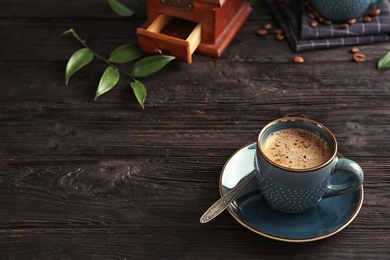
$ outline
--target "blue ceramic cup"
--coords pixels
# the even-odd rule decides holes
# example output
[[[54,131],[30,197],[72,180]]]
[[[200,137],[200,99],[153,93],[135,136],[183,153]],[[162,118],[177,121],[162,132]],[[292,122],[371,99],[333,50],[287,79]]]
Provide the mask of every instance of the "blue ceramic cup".
[[[315,207],[319,202],[322,199],[347,193],[359,189],[363,182],[364,176],[362,168],[355,162],[337,155],[337,142],[333,134],[324,126],[319,123],[309,119],[294,117],[286,117],[274,121],[265,126],[261,131],[258,137],[257,143],[255,163],[257,177],[262,194],[267,202],[274,208],[286,212],[301,212]],[[307,131],[326,142],[329,153],[327,159],[319,165],[308,168],[297,169],[284,166],[277,163],[270,158],[265,151],[263,145],[268,136],[282,129],[299,129]],[[342,178],[346,182],[339,184],[331,184],[332,176],[338,174],[342,174]]]
[[[349,19],[361,17],[368,9],[372,5],[379,2],[381,0],[309,0],[310,3],[316,11],[318,11],[324,18],[334,22],[345,22],[349,20]]]

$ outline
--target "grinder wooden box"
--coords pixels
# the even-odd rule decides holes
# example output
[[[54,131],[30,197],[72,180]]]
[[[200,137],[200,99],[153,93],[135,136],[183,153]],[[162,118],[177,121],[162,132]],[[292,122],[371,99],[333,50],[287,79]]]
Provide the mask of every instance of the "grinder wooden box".
[[[192,55],[195,50],[200,53],[215,57],[220,57],[249,15],[252,9],[249,3],[242,0],[146,0],[147,16],[147,21],[142,27],[137,29],[138,42],[140,49],[148,53],[160,53],[174,56],[178,59],[188,63],[192,63]],[[194,23],[194,28],[185,39],[175,37],[161,33],[164,27],[174,19],[189,21]]]

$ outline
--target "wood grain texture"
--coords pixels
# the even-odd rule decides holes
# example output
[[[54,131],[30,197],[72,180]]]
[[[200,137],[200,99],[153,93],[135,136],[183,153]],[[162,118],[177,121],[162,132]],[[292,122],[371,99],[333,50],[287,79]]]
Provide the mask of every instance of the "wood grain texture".
[[[0,197],[0,259],[7,259],[303,259],[385,259],[389,256],[390,219],[390,159],[390,73],[376,71],[376,62],[390,48],[388,43],[359,46],[368,59],[365,63],[352,62],[349,47],[300,53],[305,60],[303,64],[291,63],[295,54],[286,42],[275,41],[272,35],[261,37],[255,33],[269,17],[253,13],[219,60],[196,52],[191,65],[175,61],[153,76],[142,79],[148,91],[145,111],[140,108],[129,86],[130,79],[123,77],[118,85],[94,103],[93,97],[105,65],[96,61],[72,77],[69,86],[65,86],[64,70],[67,60],[80,46],[70,35],[59,37],[63,31],[74,28],[93,49],[106,56],[119,45],[135,41],[135,31],[146,19],[143,1],[122,1],[135,10],[137,15],[129,19],[122,19],[112,13],[105,1],[88,0],[59,2],[46,1],[10,1],[4,0],[0,12]],[[345,230],[325,240],[301,244],[282,243],[256,235],[239,224],[226,211],[207,225],[199,225],[199,217],[219,196],[218,186],[219,176],[225,162],[237,149],[256,140],[258,132],[269,121],[284,116],[303,116],[322,122],[335,133],[341,154],[360,163],[365,172],[365,197],[362,209],[357,217]]]

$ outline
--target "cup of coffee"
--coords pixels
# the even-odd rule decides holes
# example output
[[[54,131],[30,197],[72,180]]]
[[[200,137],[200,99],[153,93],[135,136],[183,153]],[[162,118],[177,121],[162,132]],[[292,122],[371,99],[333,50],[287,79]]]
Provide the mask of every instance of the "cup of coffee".
[[[379,2],[381,0],[309,0],[309,3],[313,6],[314,10],[320,13],[322,17],[331,21],[336,22],[346,22],[350,19],[357,18],[361,16],[368,10],[370,6]]]
[[[257,142],[255,164],[257,177],[262,194],[269,205],[278,210],[286,212],[301,212],[315,207],[322,199],[347,193],[359,189],[363,182],[364,176],[363,170],[356,162],[339,156],[337,150],[337,140],[330,130],[321,124],[309,119],[297,117],[286,117],[274,121],[265,126],[259,134]],[[332,184],[332,175],[343,174],[344,183],[338,184]]]

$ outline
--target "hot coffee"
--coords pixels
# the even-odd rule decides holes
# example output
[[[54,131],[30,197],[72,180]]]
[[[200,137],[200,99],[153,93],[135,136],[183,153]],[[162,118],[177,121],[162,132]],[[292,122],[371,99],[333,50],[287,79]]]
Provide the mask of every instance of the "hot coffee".
[[[273,162],[283,167],[294,169],[304,169],[313,168],[321,165],[331,158],[331,153],[328,145],[325,140],[322,139],[318,136],[306,130],[295,128],[287,128],[271,133],[265,140],[262,146],[262,149],[267,158]]]
[[[260,132],[257,139],[256,148],[255,166],[259,187],[264,198],[273,208],[286,212],[300,212],[311,209],[319,203],[322,199],[347,193],[359,189],[364,180],[364,172],[356,162],[337,156],[337,142],[335,137],[329,129],[317,122],[309,119],[297,117],[285,117],[273,121],[266,125]],[[332,183],[332,179],[336,176],[340,176],[344,181],[337,183]]]

